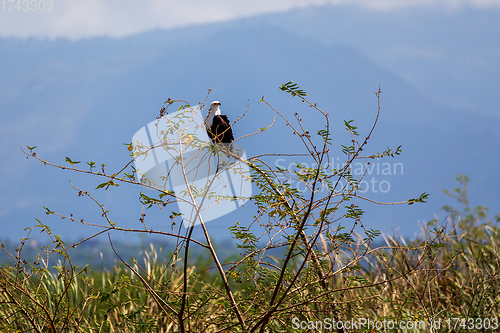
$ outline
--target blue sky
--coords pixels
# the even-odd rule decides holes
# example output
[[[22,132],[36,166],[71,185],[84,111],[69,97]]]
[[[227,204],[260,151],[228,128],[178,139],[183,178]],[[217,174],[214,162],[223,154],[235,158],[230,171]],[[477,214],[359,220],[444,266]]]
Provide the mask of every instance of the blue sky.
[[[0,37],[24,37],[35,36],[52,38],[65,37],[73,40],[97,36],[123,37],[155,29],[161,29],[225,21],[262,14],[282,12],[295,8],[302,8],[327,4],[338,5],[347,4],[384,11],[406,7],[435,7],[451,11],[467,6],[471,7],[500,9],[500,0],[340,0],[265,0],[245,1],[223,0],[210,1],[200,0],[169,1],[161,0],[137,1],[125,0],[69,0],[65,1],[55,0],[35,0],[38,4],[37,11],[23,7],[23,0],[2,0],[0,4]],[[46,6],[44,11],[40,11],[42,3]]]

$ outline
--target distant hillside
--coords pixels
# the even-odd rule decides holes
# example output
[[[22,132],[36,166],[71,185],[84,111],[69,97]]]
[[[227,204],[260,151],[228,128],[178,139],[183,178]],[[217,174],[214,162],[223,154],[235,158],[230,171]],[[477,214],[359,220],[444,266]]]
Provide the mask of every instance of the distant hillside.
[[[299,110],[311,128],[322,125],[302,105],[276,88],[290,79],[300,84],[314,102],[331,114],[336,148],[346,139],[342,129],[343,120],[354,119],[361,133],[366,133],[376,114],[375,90],[382,86],[382,115],[369,147],[374,151],[403,145],[403,155],[392,162],[404,164],[403,174],[388,175],[374,174],[378,181],[387,180],[391,187],[388,193],[372,193],[375,200],[396,201],[412,198],[425,191],[431,194],[429,204],[397,207],[377,207],[366,203],[366,226],[389,232],[399,227],[402,234],[411,235],[417,228],[417,220],[431,219],[446,202],[441,189],[454,187],[454,177],[461,172],[471,177],[471,197],[481,204],[493,206],[499,201],[497,169],[499,158],[497,146],[500,141],[499,119],[438,103],[395,73],[379,65],[353,41],[336,38],[330,44],[319,41],[328,35],[318,36],[284,27],[295,22],[300,26],[300,16],[292,12],[280,17],[282,23],[276,24],[254,19],[165,31],[157,31],[121,39],[100,38],[72,42],[62,41],[0,39],[0,73],[0,108],[2,115],[0,126],[1,153],[0,174],[2,185],[0,209],[1,237],[19,238],[24,236],[24,227],[33,225],[38,218],[51,225],[57,233],[74,240],[89,234],[93,230],[52,218],[47,219],[43,207],[97,220],[100,214],[92,203],[78,197],[68,184],[70,178],[75,185],[93,190],[100,180],[49,168],[25,158],[18,148],[36,144],[38,155],[63,164],[65,155],[83,161],[106,162],[110,171],[128,162],[128,153],[122,144],[129,142],[136,130],[153,120],[167,98],[185,99],[194,104],[204,100],[208,89],[213,89],[209,99],[222,101],[222,109],[233,119],[239,117],[250,103],[248,114],[234,129],[236,136],[246,135],[270,123],[274,117],[273,112],[257,101],[263,96],[288,117]],[[112,219],[123,225],[138,226],[140,214],[137,189],[124,187],[96,194],[111,212]],[[271,131],[241,141],[250,155],[265,153],[299,152],[296,142],[280,139],[287,129],[279,123]],[[249,217],[253,210],[249,207],[213,222],[209,227],[218,229],[217,237],[226,238],[228,225]],[[150,227],[167,228],[169,212],[148,212],[155,222]],[[333,157],[341,157],[338,150]]]
[[[500,72],[500,44],[493,42],[500,28],[500,10],[462,7],[447,11],[425,6],[395,10],[375,11],[348,6],[337,6],[331,5],[291,11],[286,13],[262,16],[262,21],[290,32],[295,35],[327,45],[346,44],[365,55],[373,62],[397,74],[434,100],[452,107],[467,109],[474,112],[485,113],[500,118],[500,111],[496,103]]]

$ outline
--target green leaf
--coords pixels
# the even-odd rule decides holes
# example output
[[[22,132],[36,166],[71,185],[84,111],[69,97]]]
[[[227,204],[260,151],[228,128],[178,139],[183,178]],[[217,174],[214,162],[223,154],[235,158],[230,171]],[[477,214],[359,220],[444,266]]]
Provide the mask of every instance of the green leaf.
[[[292,95],[293,96],[299,96],[303,97],[304,96],[308,96],[306,92],[300,89],[300,87],[296,84],[292,82],[294,81],[289,81],[281,86],[279,89]]]
[[[411,205],[417,202],[421,203],[425,203],[427,202],[426,199],[428,199],[429,194],[425,192],[421,194],[419,198],[410,199],[408,200],[408,204]]]
[[[46,208],[46,213],[47,215],[54,214],[54,211],[52,211],[48,208],[44,206],[45,210]]]
[[[174,195],[174,192],[172,191],[167,190],[159,194],[159,198],[162,199],[164,196],[169,195]]]
[[[99,184],[96,188],[96,190],[102,188],[106,187],[105,188],[106,191],[109,187],[110,186],[114,186],[119,187],[119,185],[112,180],[109,181],[104,183]]]
[[[318,130],[317,133],[322,137],[325,142],[326,143],[331,145],[331,141],[330,132],[326,130]]]
[[[344,122],[346,129],[354,135],[359,135],[356,130],[358,128],[355,126],[351,125],[351,124],[354,120],[345,121],[344,119]]]
[[[150,197],[146,195],[141,191],[139,201],[149,209],[150,208],[154,205],[165,206],[167,205],[167,202],[162,201],[162,200]]]
[[[69,157],[65,157],[66,161],[67,162],[73,165],[80,163],[82,161],[72,161]]]

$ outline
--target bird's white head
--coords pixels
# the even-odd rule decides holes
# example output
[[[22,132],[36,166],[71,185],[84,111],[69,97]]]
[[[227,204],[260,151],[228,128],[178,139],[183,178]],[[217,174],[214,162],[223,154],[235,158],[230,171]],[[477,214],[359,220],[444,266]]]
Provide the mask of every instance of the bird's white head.
[[[205,120],[206,125],[209,127],[213,126],[212,125],[214,116],[219,115],[221,115],[221,112],[219,106],[222,104],[218,101],[213,101],[210,106],[208,114]]]
[[[220,108],[219,108],[221,104],[219,101],[213,101],[210,106],[210,110],[209,110],[211,114],[216,115],[220,115],[221,113]]]

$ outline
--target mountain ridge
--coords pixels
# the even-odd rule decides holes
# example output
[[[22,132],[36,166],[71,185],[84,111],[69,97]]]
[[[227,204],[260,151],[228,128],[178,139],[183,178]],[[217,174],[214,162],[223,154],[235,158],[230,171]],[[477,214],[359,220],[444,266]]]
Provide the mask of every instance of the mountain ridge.
[[[288,116],[299,110],[310,116],[305,123],[313,128],[319,118],[302,109],[299,102],[276,89],[280,84],[290,80],[297,82],[310,94],[310,99],[332,114],[335,145],[343,141],[342,120],[354,119],[361,133],[366,133],[376,114],[376,98],[373,94],[381,83],[382,115],[371,142],[374,150],[384,150],[388,144],[393,147],[403,144],[403,155],[397,161],[404,163],[404,174],[388,179],[393,187],[389,195],[377,198],[398,201],[431,191],[431,202],[418,208],[408,206],[379,210],[371,208],[367,210],[369,227],[382,226],[380,221],[386,221],[385,232],[400,226],[406,235],[416,231],[415,220],[430,218],[445,202],[440,189],[454,187],[453,179],[459,173],[466,173],[483,188],[487,184],[494,188],[498,182],[494,177],[499,155],[493,152],[500,136],[494,130],[499,124],[495,118],[449,107],[434,101],[395,74],[377,65],[348,45],[324,45],[257,22],[236,21],[207,27],[193,27],[178,30],[180,38],[172,30],[119,39],[84,40],[79,42],[54,41],[46,43],[34,40],[16,41],[4,68],[11,64],[10,77],[0,79],[0,107],[5,120],[1,125],[2,142],[9,142],[1,150],[6,159],[1,162],[2,181],[8,191],[1,191],[0,222],[6,227],[5,233],[21,237],[23,228],[33,225],[35,217],[44,217],[42,206],[46,205],[53,210],[80,211],[97,219],[90,206],[74,199],[67,184],[68,178],[92,189],[98,181],[57,170],[50,170],[32,161],[26,161],[19,148],[28,145],[38,145],[38,155],[63,163],[64,155],[84,161],[93,160],[104,162],[114,169],[128,160],[122,143],[129,142],[134,132],[155,118],[167,98],[186,99],[195,104],[205,98],[208,88],[213,90],[209,98],[221,100],[223,110],[235,119],[250,105],[249,114],[233,129],[241,136],[270,123],[273,117],[272,111],[257,102],[263,95]],[[127,225],[136,225],[139,218],[136,192],[125,190],[123,194],[99,194],[119,221]],[[295,152],[292,143],[275,139],[284,133],[284,126],[278,124],[274,129],[243,141],[249,153]],[[84,233],[89,231],[50,220],[62,234]],[[482,196],[481,201],[490,198],[492,204],[498,197],[493,192],[483,193],[472,186],[473,194]],[[230,214],[218,227],[234,222],[237,215]],[[477,174],[477,161],[482,159],[486,166],[481,174]],[[0,40],[0,53],[9,46],[9,40]],[[38,63],[25,64],[30,55],[36,54]],[[155,225],[161,226],[162,213],[150,213],[159,219]],[[413,221],[410,225],[401,223],[401,216]],[[9,224],[14,218],[22,221],[21,225]]]

